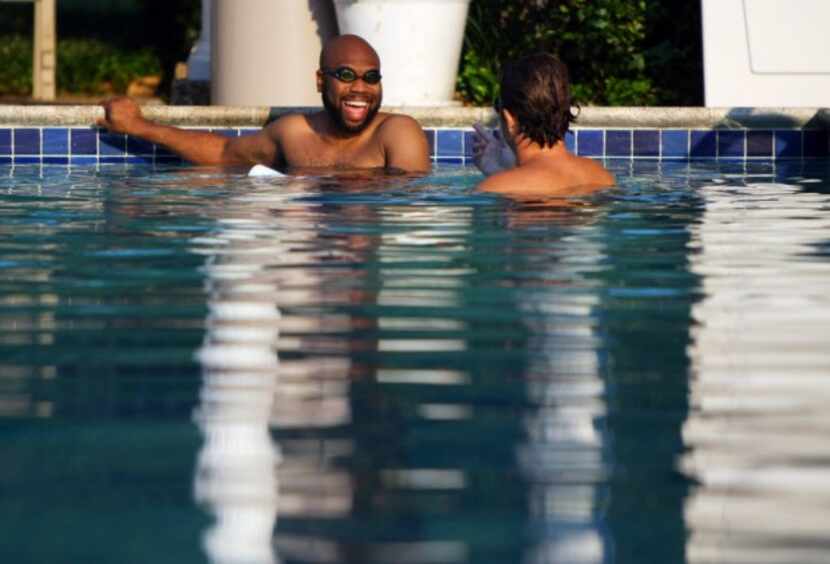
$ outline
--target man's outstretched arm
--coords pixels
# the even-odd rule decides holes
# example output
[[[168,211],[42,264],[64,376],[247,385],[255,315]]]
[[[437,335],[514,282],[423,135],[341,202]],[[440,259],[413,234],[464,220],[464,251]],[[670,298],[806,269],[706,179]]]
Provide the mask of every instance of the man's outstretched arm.
[[[276,142],[271,138],[269,131],[264,129],[256,134],[237,138],[231,138],[212,133],[188,130],[159,124],[144,118],[138,105],[127,97],[110,99],[103,103],[106,117],[98,121],[98,125],[117,133],[125,133],[165,147],[187,160],[196,164],[228,166],[262,164],[273,167],[278,161],[278,150]]]

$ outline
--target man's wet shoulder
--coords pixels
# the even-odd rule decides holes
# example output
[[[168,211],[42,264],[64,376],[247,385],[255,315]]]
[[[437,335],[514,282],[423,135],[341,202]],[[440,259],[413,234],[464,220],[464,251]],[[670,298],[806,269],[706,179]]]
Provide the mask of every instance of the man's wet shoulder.
[[[424,134],[420,123],[411,116],[405,114],[381,112],[376,115],[377,124],[375,128],[376,132],[384,135],[389,134],[412,133]]]
[[[306,129],[310,129],[311,126],[309,120],[310,116],[302,113],[290,113],[282,116],[267,125],[266,128],[274,132],[281,131],[288,131]]]

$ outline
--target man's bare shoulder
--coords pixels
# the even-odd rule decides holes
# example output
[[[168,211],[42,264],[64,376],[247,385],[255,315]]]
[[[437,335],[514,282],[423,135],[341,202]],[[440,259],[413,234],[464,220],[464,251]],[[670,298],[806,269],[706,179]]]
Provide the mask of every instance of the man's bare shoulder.
[[[478,186],[478,190],[505,193],[520,191],[528,186],[528,181],[534,179],[529,177],[528,172],[520,168],[512,168],[492,175],[484,179]]]
[[[431,168],[429,156],[429,147],[426,136],[420,124],[412,117],[401,114],[385,114],[379,117],[382,121],[374,132],[374,138],[383,150],[386,167],[390,169],[398,169],[409,172],[428,172]]]
[[[596,185],[602,187],[609,187],[614,185],[615,181],[614,175],[607,170],[602,164],[593,159],[575,156],[580,170],[580,180],[586,184]]]
[[[264,130],[272,137],[278,137],[282,135],[306,131],[311,128],[307,115],[296,113],[291,113],[282,116],[265,126]]]
[[[480,190],[511,194],[528,194],[561,196],[566,197],[586,194],[615,185],[614,177],[598,162],[581,157],[570,156],[566,159],[558,159],[553,162],[543,162],[532,165],[520,166],[497,173],[487,178],[478,185]]]
[[[403,114],[379,113],[377,117],[381,120],[376,131],[378,135],[420,135],[424,135],[421,125],[413,117]]]

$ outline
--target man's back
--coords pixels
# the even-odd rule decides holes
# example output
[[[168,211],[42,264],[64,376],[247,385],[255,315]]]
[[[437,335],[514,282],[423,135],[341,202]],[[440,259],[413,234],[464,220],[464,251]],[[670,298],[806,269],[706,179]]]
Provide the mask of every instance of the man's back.
[[[598,163],[590,159],[573,155],[562,148],[561,151],[540,153],[525,160],[517,166],[493,175],[484,180],[478,187],[482,190],[520,196],[524,195],[533,196],[549,195],[556,196],[571,196],[587,194],[614,184],[614,177]]]
[[[567,67],[552,54],[537,53],[506,64],[500,82],[500,96],[494,105],[498,117],[501,135],[497,137],[479,125],[474,126],[477,132],[474,153],[475,163],[489,177],[479,185],[480,189],[514,195],[550,196],[569,196],[589,193],[614,184],[614,177],[598,163],[572,154],[567,149],[565,139],[571,123],[576,117],[572,111]]]

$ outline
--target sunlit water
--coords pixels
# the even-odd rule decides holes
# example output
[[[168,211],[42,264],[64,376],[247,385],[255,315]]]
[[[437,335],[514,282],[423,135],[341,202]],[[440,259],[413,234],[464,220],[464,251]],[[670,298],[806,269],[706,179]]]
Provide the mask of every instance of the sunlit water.
[[[612,161],[620,187],[577,202],[512,202],[472,191],[479,177],[472,169],[440,168],[430,179],[303,179],[280,183],[202,169],[0,167],[0,562],[455,563],[828,562],[830,438],[830,166],[826,161],[770,163],[667,163]]]

